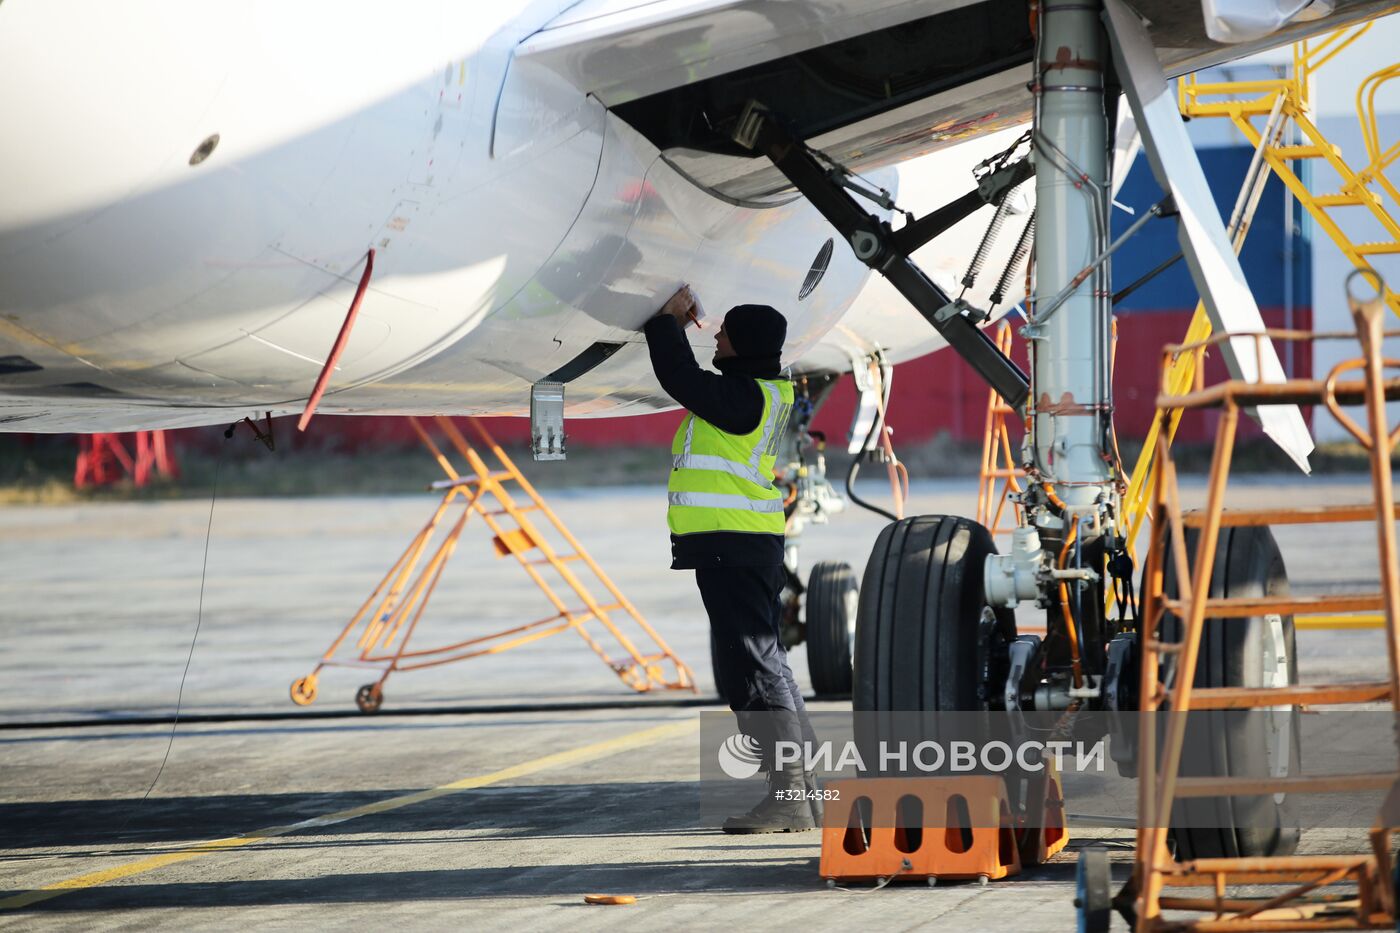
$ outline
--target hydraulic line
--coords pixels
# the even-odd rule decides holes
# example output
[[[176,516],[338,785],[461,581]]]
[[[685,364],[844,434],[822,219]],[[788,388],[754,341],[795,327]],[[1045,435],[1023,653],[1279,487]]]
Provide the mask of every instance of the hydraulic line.
[[[1066,580],[1062,579],[1058,583],[1058,594],[1067,637],[1069,642],[1074,686],[1078,688],[1083,687],[1083,677],[1078,634],[1075,619],[1071,611]],[[1066,562],[1070,550],[1077,540],[1078,522],[1072,522],[1059,555],[1057,565],[1060,570],[1066,569]]]
[[[900,521],[899,517],[894,514],[859,497],[854,488],[854,482],[858,474],[862,458],[871,450],[876,432],[883,428],[884,412],[888,405],[892,380],[883,378],[881,389],[882,397],[877,411],[877,415],[865,437],[859,452],[852,460],[845,479],[845,488],[847,495],[852,502],[860,507],[893,521]]]
[[[899,519],[904,518],[904,506],[909,497],[909,479],[907,469],[898,459],[894,451],[891,437],[892,431],[885,425],[880,432],[880,446],[884,453],[894,508],[894,512]],[[883,426],[886,418],[889,393],[883,393],[879,409],[879,418]]]
[[[1156,217],[1175,216],[1176,212],[1168,197],[1154,205],[1145,213],[1131,224],[1124,232],[1093,259],[1089,265],[1080,270],[1052,300],[1043,309],[1037,305],[1035,323],[1045,324],[1080,285],[1091,275],[1097,273],[1104,263],[1150,220]]]
[[[846,493],[851,501],[862,508],[882,516],[893,522],[899,520],[896,515],[859,497],[854,489],[854,483],[860,467],[860,455],[853,459],[846,475],[845,486]],[[872,426],[871,432],[867,434],[866,442],[870,443],[876,426]]]

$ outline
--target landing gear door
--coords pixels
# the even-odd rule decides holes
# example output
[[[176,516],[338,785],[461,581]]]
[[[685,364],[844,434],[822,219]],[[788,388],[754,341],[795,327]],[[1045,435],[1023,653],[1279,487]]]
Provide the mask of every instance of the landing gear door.
[[[857,405],[848,434],[848,454],[853,456],[861,453],[876,421],[880,416],[881,400],[881,384],[872,374],[875,370],[868,360],[852,358],[852,373],[858,395]]]
[[[1177,238],[1214,328],[1219,332],[1257,333],[1265,329],[1263,318],[1230,243],[1199,163],[1151,43],[1139,18],[1119,0],[1105,0],[1106,19],[1115,62],[1156,181],[1172,196],[1180,214]],[[1221,346],[1222,356],[1232,377],[1258,383],[1282,382],[1286,376],[1271,341],[1241,337]],[[1300,411],[1296,405],[1262,405],[1257,413],[1265,433],[1306,472],[1314,445]]]

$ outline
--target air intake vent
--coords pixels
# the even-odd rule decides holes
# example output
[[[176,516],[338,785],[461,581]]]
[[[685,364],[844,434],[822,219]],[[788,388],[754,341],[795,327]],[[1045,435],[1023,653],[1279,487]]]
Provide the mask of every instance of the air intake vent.
[[[833,240],[829,237],[819,250],[799,291],[798,298],[799,302],[809,296],[819,284],[828,268],[833,249]]]

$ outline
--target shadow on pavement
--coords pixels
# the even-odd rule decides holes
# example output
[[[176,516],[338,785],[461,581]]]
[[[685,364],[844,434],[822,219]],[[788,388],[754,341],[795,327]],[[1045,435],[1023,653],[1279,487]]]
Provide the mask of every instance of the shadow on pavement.
[[[823,889],[814,857],[801,858],[641,862],[626,864],[551,864],[528,867],[507,867],[374,871],[350,874],[328,874],[312,878],[254,879],[198,883],[131,884],[83,889],[23,909],[27,912],[86,912],[124,909],[254,907],[303,904],[390,903],[487,898],[556,896],[581,899],[584,893],[623,892],[645,897],[650,894],[782,893]],[[746,844],[736,841],[735,850]]]
[[[698,785],[687,782],[637,783],[485,787],[453,793],[383,813],[359,817],[342,823],[299,831],[283,838],[294,839],[300,836],[379,835],[388,843],[396,834],[461,830],[492,832],[492,838],[654,833],[697,828]],[[293,794],[216,795],[106,800],[68,800],[0,804],[0,850],[20,857],[29,852],[87,846],[132,846],[131,854],[150,854],[141,844],[187,844],[291,824],[411,793],[418,788]]]

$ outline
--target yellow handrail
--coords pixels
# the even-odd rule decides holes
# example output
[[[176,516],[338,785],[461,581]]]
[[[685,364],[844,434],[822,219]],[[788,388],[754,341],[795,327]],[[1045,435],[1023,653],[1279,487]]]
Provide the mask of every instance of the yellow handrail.
[[[1400,252],[1400,225],[1384,206],[1379,195],[1366,188],[1373,181],[1399,206],[1400,191],[1383,172],[1400,158],[1400,142],[1384,148],[1380,135],[1374,97],[1381,86],[1400,75],[1400,63],[1374,71],[1361,84],[1357,93],[1357,110],[1369,164],[1357,173],[1343,160],[1339,149],[1327,141],[1310,117],[1312,85],[1316,72],[1370,30],[1371,22],[1340,29],[1323,37],[1294,43],[1292,76],[1277,79],[1207,83],[1192,75],[1178,82],[1178,105],[1186,117],[1228,117],[1309,213],[1356,267],[1368,267],[1367,255]],[[1136,556],[1136,538],[1146,519],[1156,468],[1156,453],[1164,422],[1154,419],[1141,453],[1131,475],[1123,503],[1123,525],[1129,553]],[[1353,204],[1366,207],[1394,242],[1354,245],[1326,209]],[[1302,157],[1322,158],[1342,179],[1341,193],[1320,199],[1310,192],[1288,163]],[[1251,118],[1270,115],[1278,107],[1281,94],[1283,118],[1292,120],[1308,144],[1303,146],[1280,146],[1275,138],[1265,139]],[[1196,377],[1196,355],[1184,354],[1171,363],[1165,386],[1166,394],[1185,394]],[[1209,337],[1212,327],[1199,302],[1183,342],[1193,343]],[[1167,446],[1174,440],[1182,410],[1171,409],[1166,422]],[[1384,298],[1393,311],[1400,315],[1400,295],[1387,289]],[[1107,605],[1114,604],[1110,590]]]
[[[1357,97],[1357,112],[1364,143],[1371,162],[1357,175],[1365,181],[1374,180],[1384,188],[1394,203],[1400,204],[1400,192],[1384,173],[1386,168],[1400,157],[1400,141],[1382,151],[1379,135],[1378,121],[1375,108],[1375,96],[1381,86],[1400,75],[1400,62],[1378,70],[1367,76],[1358,88]]]

